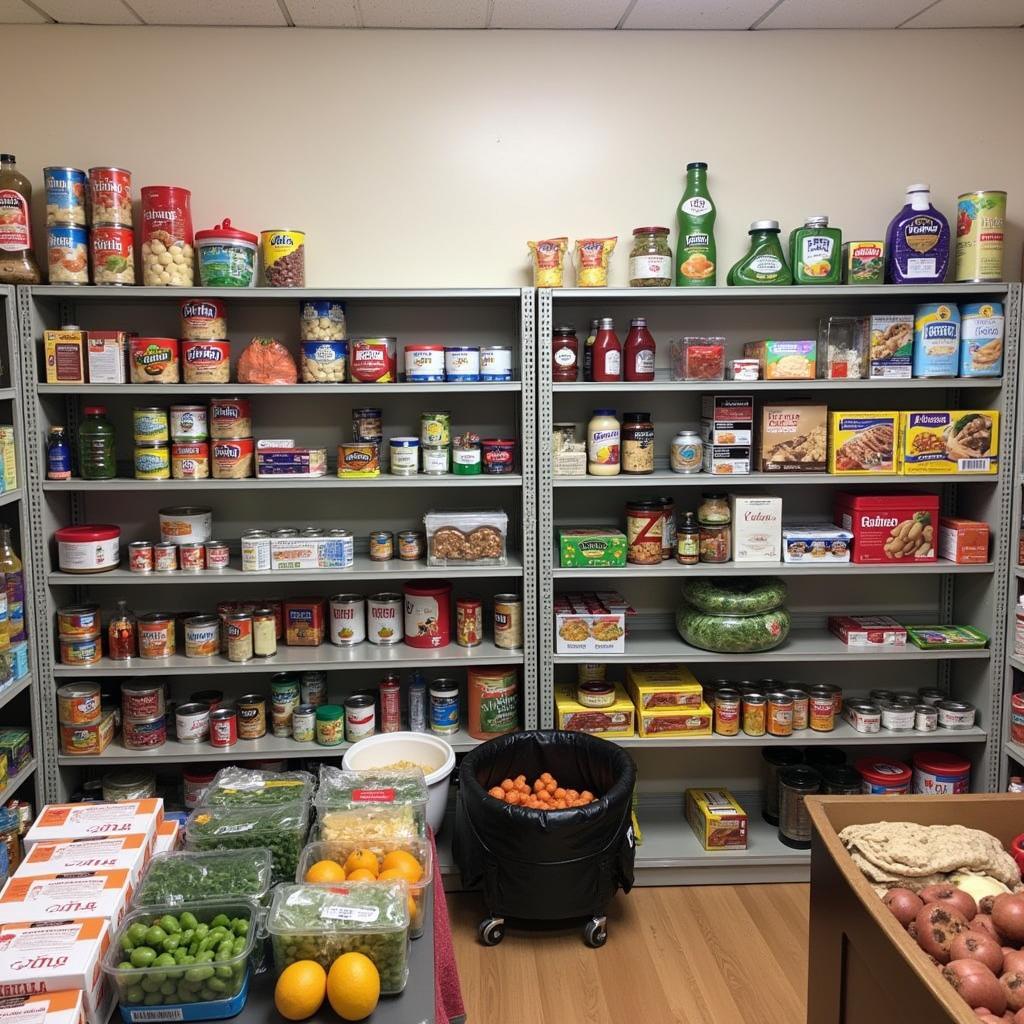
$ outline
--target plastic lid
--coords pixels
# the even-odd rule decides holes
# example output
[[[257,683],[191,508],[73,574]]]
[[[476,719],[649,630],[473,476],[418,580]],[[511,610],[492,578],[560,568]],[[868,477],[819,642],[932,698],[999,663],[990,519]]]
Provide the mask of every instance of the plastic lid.
[[[427,790],[424,773],[420,770],[376,769],[364,771],[347,771],[322,763],[320,771],[316,803],[318,807],[343,808],[364,807],[368,804],[398,805],[411,804],[426,804]]]
[[[85,406],[83,411],[85,415],[105,415],[107,411],[107,406]]]
[[[272,935],[337,933],[348,932],[381,933],[406,930],[409,924],[407,885],[401,880],[341,883],[329,887],[297,884],[276,886],[265,929]]]
[[[319,721],[334,721],[340,719],[343,714],[343,710],[341,706],[328,704],[324,704],[317,707],[315,718]]]
[[[94,525],[68,526],[57,530],[54,535],[58,541],[80,543],[112,539],[120,536],[120,529],[117,525],[105,524],[96,524]]]
[[[916,183],[907,187],[906,192],[908,194],[920,192],[930,192],[930,185],[923,183]]]
[[[197,241],[201,239],[221,239],[226,238],[239,240],[254,245],[258,243],[258,236],[254,234],[232,227],[230,218],[226,218],[218,225],[211,229],[196,232],[194,237]]]
[[[904,784],[910,781],[912,775],[910,768],[901,762],[878,759],[865,758],[856,762],[855,767],[864,779],[870,782],[886,785]]]
[[[965,774],[970,772],[970,762],[963,758],[952,754],[940,751],[923,751],[915,753],[913,759],[914,767],[926,771],[947,774]]]
[[[774,220],[759,220],[751,223],[747,233],[751,233],[761,231],[780,231],[780,225],[778,221]]]
[[[816,769],[806,765],[797,764],[783,769],[779,775],[780,784],[792,789],[796,789],[808,792],[817,792],[820,787],[822,779],[821,774]]]
[[[669,228],[661,226],[645,226],[635,228],[632,232],[634,236],[645,234],[650,234],[661,233],[668,234],[670,230]]]
[[[594,409],[592,412],[592,416],[615,416],[617,410],[604,408],[602,409]]]

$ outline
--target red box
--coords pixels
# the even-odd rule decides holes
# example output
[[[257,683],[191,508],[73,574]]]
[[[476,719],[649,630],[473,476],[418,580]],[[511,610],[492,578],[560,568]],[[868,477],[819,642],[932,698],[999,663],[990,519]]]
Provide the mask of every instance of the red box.
[[[287,599],[284,604],[285,639],[288,646],[319,646],[325,638],[326,602],[323,598],[303,598],[297,597]]]
[[[961,564],[980,564],[988,561],[988,552],[990,531],[987,523],[954,517],[941,517],[938,541],[938,553],[944,559]]]
[[[862,494],[839,492],[835,497],[834,522],[853,533],[851,561],[860,564],[887,564],[893,561],[937,562],[936,549],[939,531],[939,501],[938,496],[926,493],[893,491],[884,493]],[[910,547],[911,541],[917,541],[917,547]],[[905,537],[904,544],[897,543]]]
[[[898,621],[888,616],[830,616],[828,620],[828,629],[850,647],[894,646],[905,647],[907,640],[907,631]]]

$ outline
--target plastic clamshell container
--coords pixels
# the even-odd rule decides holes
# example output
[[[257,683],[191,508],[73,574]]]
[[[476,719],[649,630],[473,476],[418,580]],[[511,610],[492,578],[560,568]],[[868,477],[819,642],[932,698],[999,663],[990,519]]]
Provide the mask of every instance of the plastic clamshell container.
[[[273,950],[274,968],[277,975],[297,960],[312,959],[328,970],[336,958],[347,952],[364,952],[380,971],[381,994],[397,994],[404,989],[408,975],[409,890],[406,882],[400,881],[343,883],[334,886],[284,885],[276,887],[266,924]]]
[[[258,905],[267,905],[272,882],[272,854],[268,848],[254,847],[245,849],[169,852],[155,855],[150,861],[137,888],[133,906],[180,905],[212,899],[232,897],[244,898]]]
[[[349,771],[322,764],[315,806],[322,839],[333,842],[376,842],[407,838],[420,838],[426,835],[426,809],[428,793],[424,775],[420,769]]]
[[[216,1019],[208,1010],[209,1004],[233,1003],[246,989],[250,961],[260,932],[257,912],[253,905],[243,900],[221,900],[190,904],[187,908],[180,905],[158,905],[136,909],[130,912],[118,928],[102,962],[102,969],[113,988],[125,1021],[194,1020]],[[230,919],[244,918],[249,921],[244,946],[239,952],[223,959],[200,963],[124,968],[119,965],[130,957],[121,943],[136,922],[152,927],[166,914],[178,916],[187,911],[195,916],[199,924],[208,924],[221,913]],[[145,1016],[124,1017],[125,1011],[134,1008],[150,1012]],[[162,996],[160,1002],[145,1002],[158,995]],[[187,1017],[177,1012],[184,1010],[195,1011]],[[174,984],[174,992],[161,988]],[[208,981],[218,982],[215,987],[207,986]],[[212,968],[212,974],[206,977],[206,968]],[[225,1009],[214,1005],[212,1010]],[[221,1012],[219,1016],[232,1015]]]
[[[508,515],[500,509],[439,510],[430,509],[423,519],[427,542],[427,564],[434,567],[457,566],[469,564],[503,566],[507,564],[507,541]]]
[[[424,839],[410,839],[387,842],[370,841],[348,842],[315,841],[308,843],[301,856],[296,877],[297,884],[318,884],[304,882],[305,876],[310,867],[319,861],[330,860],[342,865],[355,849],[369,850],[380,858],[394,851],[404,851],[416,858],[423,870],[420,880],[415,883],[407,883],[412,900],[409,934],[412,939],[418,938],[423,934],[425,901],[427,891],[432,882],[433,867],[431,843]]]
[[[305,844],[309,823],[309,806],[301,800],[285,804],[221,807],[204,805],[196,808],[188,818],[185,835],[185,850],[193,851],[244,849],[259,847],[270,849],[272,858],[272,883],[290,881],[294,876],[302,849]]]
[[[280,805],[294,800],[311,801],[315,783],[315,777],[306,771],[273,772],[230,766],[219,770],[205,792],[202,802],[208,806]]]
[[[187,1003],[158,1006],[135,1006],[119,1005],[120,1015],[124,1024],[147,1024],[164,1021],[199,1021],[227,1019],[238,1015],[244,1007],[248,998],[249,974],[247,970],[240,990],[234,997],[191,1004]]]

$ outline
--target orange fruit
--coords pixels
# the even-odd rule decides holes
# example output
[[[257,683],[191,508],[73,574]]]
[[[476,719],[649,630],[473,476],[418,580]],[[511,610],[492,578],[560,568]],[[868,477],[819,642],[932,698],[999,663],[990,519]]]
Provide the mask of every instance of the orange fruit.
[[[346,881],[346,873],[342,866],[333,860],[325,859],[314,863],[307,871],[303,881],[314,884],[326,884]]]
[[[377,1006],[380,994],[380,976],[374,962],[362,953],[350,952],[342,955],[333,962],[327,976],[327,997],[332,1008],[339,1017],[347,1021],[359,1021],[369,1016]]]
[[[403,878],[411,884],[418,882],[423,877],[423,867],[414,855],[402,850],[395,850],[385,856],[382,863],[382,868],[386,871],[397,870]]]
[[[360,869],[368,871],[375,877],[379,872],[379,865],[377,855],[370,850],[362,849],[356,849],[351,852],[346,860],[344,867],[349,878],[352,872]]]
[[[276,1009],[285,1019],[293,1021],[304,1020],[317,1012],[324,1001],[328,978],[327,973],[319,963],[311,960],[300,960],[286,967],[276,982],[274,996]]]
[[[376,881],[378,877],[376,873],[364,868],[358,868],[347,873],[347,881],[351,882],[362,881]]]

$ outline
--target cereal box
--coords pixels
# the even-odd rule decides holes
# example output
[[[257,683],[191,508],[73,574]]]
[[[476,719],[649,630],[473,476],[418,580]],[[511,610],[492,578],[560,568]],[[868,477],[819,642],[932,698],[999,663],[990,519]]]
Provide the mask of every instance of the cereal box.
[[[142,834],[151,850],[157,827],[163,819],[163,802],[161,798],[100,803],[53,804],[45,806],[24,837],[23,842],[26,850],[42,840],[63,840],[135,834]]]
[[[54,922],[84,918],[103,918],[116,927],[124,917],[132,895],[131,876],[127,869],[66,872],[35,876],[14,876],[7,881],[0,893],[0,923],[29,922]]]
[[[853,534],[852,561],[857,564],[887,564],[893,561],[935,562],[936,558],[934,543],[935,526],[939,519],[939,501],[936,495],[912,492],[902,493],[857,494],[841,491],[835,498],[834,519]]]
[[[610,738],[628,738],[634,735],[634,723],[636,711],[633,702],[620,684],[615,684],[615,699],[612,705],[601,709],[589,708],[579,703],[576,698],[576,686],[572,683],[563,683],[555,685],[555,726],[562,730],[586,732]]]
[[[685,791],[685,814],[690,825],[705,851],[747,849],[748,820],[747,814],[728,789],[702,789],[692,788]]]
[[[136,884],[148,857],[148,844],[144,835],[137,833],[128,835],[93,839],[49,840],[38,842],[29,849],[15,873],[15,877],[28,877],[61,873],[105,869],[126,869],[129,873],[132,884]]]
[[[829,418],[828,472],[833,474],[868,475],[898,472],[898,445],[899,411],[861,411],[855,412],[830,412]]]
[[[828,410],[825,404],[824,403],[765,404],[761,410],[761,428],[759,434],[759,469],[763,472],[824,472],[827,467]]]
[[[44,346],[47,384],[85,384],[85,360],[86,332],[79,330],[45,330],[44,335]]]
[[[640,708],[638,718],[638,734],[642,737],[675,737],[679,738],[711,736],[713,712],[707,704],[702,703],[696,707],[678,707]]]
[[[744,357],[755,358],[759,361],[762,379],[773,380],[816,379],[816,340],[784,340],[767,339],[744,343]]]
[[[698,708],[703,702],[703,689],[693,674],[684,665],[669,666],[628,666],[626,674],[626,687],[638,709],[681,708]]]
[[[864,318],[861,330],[867,333],[869,349],[869,377],[875,379],[909,379],[912,375],[912,361],[914,326],[914,316],[910,314],[895,314],[891,315],[877,315]]]
[[[7,492],[18,487],[16,456],[15,435],[15,429],[13,425],[0,425],[0,460],[2,460],[2,489]]]
[[[845,284],[860,285],[884,285],[884,243],[880,241],[851,241],[843,244],[843,280]]]
[[[941,558],[960,564],[978,564],[987,562],[990,532],[988,523],[953,517],[942,517],[939,522],[938,554]]]
[[[5,997],[0,1001],[0,1024],[85,1024],[86,1020],[82,991],[67,990]],[[91,1019],[88,1024],[103,1024],[104,1019]],[[31,990],[38,993],[38,986]]]
[[[981,473],[994,474],[998,471],[999,413],[993,410],[938,410],[901,413],[902,474],[919,475],[935,473]]]
[[[626,563],[627,540],[625,534],[617,530],[592,528],[567,528],[559,530],[560,566],[564,568],[597,568],[624,567]]]

